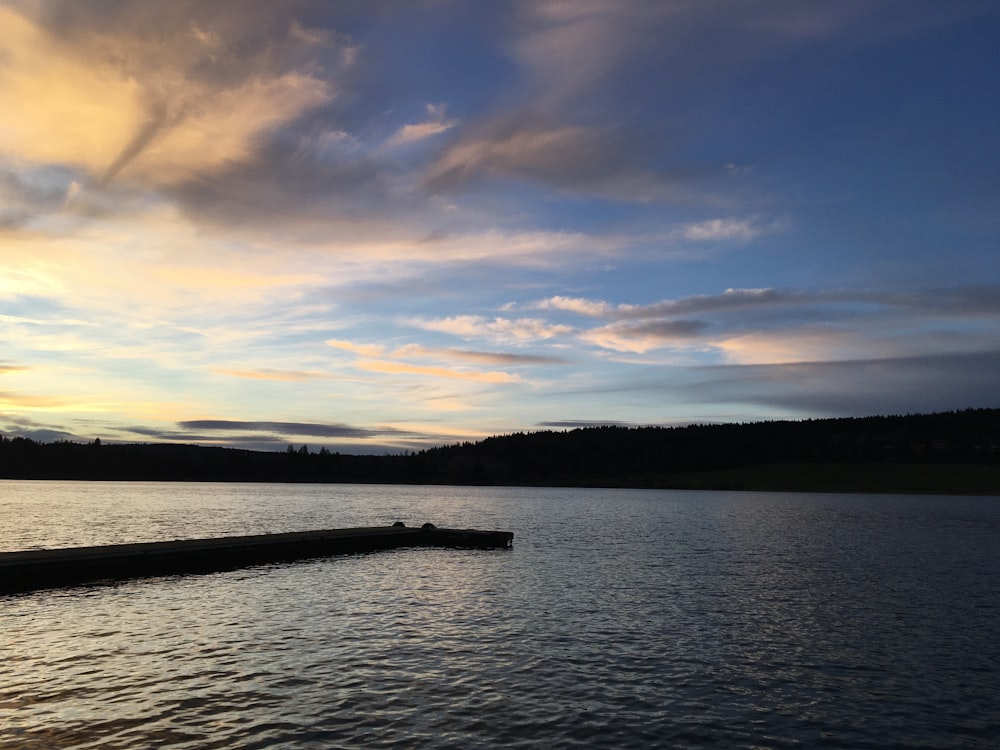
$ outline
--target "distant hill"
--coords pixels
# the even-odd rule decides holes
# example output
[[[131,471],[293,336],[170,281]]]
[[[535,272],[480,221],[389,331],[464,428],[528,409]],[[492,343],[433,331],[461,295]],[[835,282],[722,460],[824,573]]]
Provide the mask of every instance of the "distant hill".
[[[914,492],[1000,494],[1000,409],[972,409],[935,414],[665,427],[592,427],[563,432],[547,431],[511,434],[400,455],[365,456],[291,449],[282,453],[168,444],[39,443],[20,437],[0,438],[0,478],[186,481],[360,482],[431,484],[644,487],[760,490]]]

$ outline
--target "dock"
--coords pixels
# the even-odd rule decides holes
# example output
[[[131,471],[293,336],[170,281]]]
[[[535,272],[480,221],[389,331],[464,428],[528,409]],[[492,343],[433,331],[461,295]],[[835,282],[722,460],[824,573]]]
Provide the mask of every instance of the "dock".
[[[117,581],[139,578],[215,572],[265,564],[410,547],[435,547],[480,549],[511,548],[513,536],[512,532],[438,528],[429,523],[416,529],[397,523],[392,526],[337,529],[256,535],[7,552],[0,553],[0,595],[93,583]]]

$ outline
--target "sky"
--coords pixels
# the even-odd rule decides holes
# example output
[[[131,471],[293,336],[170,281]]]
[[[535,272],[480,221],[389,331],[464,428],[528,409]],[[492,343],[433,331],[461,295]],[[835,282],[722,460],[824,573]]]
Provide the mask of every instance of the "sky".
[[[352,453],[396,453],[509,433],[607,424],[665,425],[919,413],[1000,405],[1000,5],[991,0],[448,0],[238,1],[0,0],[0,434],[44,441],[174,442],[280,451],[290,445]]]

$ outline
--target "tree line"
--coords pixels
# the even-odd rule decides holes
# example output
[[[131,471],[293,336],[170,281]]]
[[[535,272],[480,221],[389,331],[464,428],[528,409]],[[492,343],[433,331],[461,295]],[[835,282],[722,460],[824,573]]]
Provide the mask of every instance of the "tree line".
[[[695,472],[717,472],[762,465],[815,464],[967,465],[1000,466],[1000,409],[971,409],[933,414],[658,427],[601,426],[570,430],[517,433],[395,455],[357,455],[289,446],[283,453],[171,444],[87,444],[64,441],[41,443],[22,437],[0,437],[0,478],[103,480],[404,483],[421,484],[619,486],[664,486],[679,475]]]

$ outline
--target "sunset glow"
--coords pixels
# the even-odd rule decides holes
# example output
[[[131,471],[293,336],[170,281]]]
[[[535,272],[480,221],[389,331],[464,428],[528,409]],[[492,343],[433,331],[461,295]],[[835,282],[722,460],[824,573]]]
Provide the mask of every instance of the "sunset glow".
[[[0,433],[45,441],[178,442],[283,450],[289,444],[359,453],[403,451],[557,424],[676,424],[922,412],[1000,405],[1000,12],[994,2],[879,0],[694,3],[642,0],[366,3],[269,0],[107,4],[89,0],[9,0],[0,11]]]

